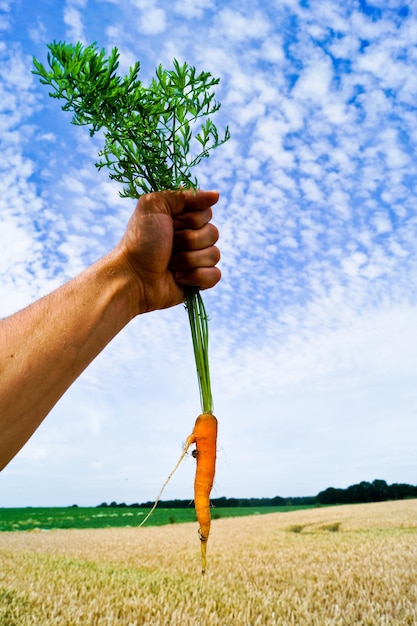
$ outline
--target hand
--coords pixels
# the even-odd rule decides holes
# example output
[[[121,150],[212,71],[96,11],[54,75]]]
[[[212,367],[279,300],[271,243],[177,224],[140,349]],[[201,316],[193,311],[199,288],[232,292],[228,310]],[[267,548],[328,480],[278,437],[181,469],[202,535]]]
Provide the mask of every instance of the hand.
[[[216,266],[220,258],[219,249],[214,245],[218,239],[218,230],[210,221],[212,217],[211,207],[218,201],[218,192],[200,190],[195,193],[191,191],[165,191],[144,195],[139,200],[122,239],[116,249],[122,256],[129,270],[133,272],[138,288],[138,313],[165,308],[181,303],[184,299],[184,287],[195,286],[204,289],[214,286],[220,279],[220,271]]]

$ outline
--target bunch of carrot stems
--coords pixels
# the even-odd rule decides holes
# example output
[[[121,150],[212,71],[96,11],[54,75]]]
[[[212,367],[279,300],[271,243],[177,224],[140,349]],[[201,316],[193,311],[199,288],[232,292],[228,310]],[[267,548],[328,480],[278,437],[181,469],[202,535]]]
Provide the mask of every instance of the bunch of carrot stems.
[[[213,401],[211,389],[208,349],[208,318],[203,300],[199,288],[189,288],[186,292],[185,306],[188,313],[198,380],[202,413],[213,414]]]

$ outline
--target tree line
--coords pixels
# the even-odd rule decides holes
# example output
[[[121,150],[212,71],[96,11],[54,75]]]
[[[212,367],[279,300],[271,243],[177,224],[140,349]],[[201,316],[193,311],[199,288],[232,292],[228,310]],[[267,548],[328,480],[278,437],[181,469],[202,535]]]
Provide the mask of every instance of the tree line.
[[[277,496],[270,498],[266,497],[260,498],[225,498],[227,497],[214,498],[210,500],[213,507],[261,507],[266,506],[270,507],[283,506],[290,506],[311,505],[316,503],[315,497],[293,497],[287,498]],[[171,499],[173,500],[159,500],[158,508],[173,508],[178,509],[183,508],[187,508],[193,504],[192,500]],[[123,502],[119,503],[113,501],[108,504],[104,502],[97,506],[102,507],[125,507],[150,509],[153,505],[155,501],[149,501],[141,503],[137,503],[127,504]]]
[[[330,487],[318,494],[316,498],[318,504],[348,504],[377,502],[391,500],[400,500],[408,498],[417,498],[417,486],[403,483],[394,483],[389,486],[385,480],[376,479],[371,482],[364,481],[350,486],[345,489],[341,489]]]
[[[214,507],[259,507],[328,505],[333,504],[350,504],[376,502],[390,500],[400,500],[408,498],[417,498],[417,486],[404,483],[394,483],[389,486],[385,480],[376,479],[371,482],[364,481],[350,486],[345,489],[330,487],[320,492],[316,496],[294,497],[283,497],[279,496],[258,498],[214,498],[210,501]],[[136,502],[131,504],[112,502],[108,503],[103,502],[98,507],[125,507],[150,509],[155,502],[151,501],[140,503]],[[188,508],[193,502],[189,500],[174,499],[172,500],[162,500],[158,503],[160,508]]]

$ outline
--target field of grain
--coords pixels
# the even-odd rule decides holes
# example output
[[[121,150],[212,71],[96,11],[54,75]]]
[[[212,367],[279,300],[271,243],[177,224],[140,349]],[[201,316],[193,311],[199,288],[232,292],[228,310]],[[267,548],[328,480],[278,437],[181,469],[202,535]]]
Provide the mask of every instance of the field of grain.
[[[0,533],[0,625],[5,626],[200,626],[273,626],[278,625],[315,626],[338,625],[401,626],[417,624],[417,500],[322,508],[242,518],[214,520],[208,552],[208,573],[201,577],[196,523],[176,524],[163,527]]]

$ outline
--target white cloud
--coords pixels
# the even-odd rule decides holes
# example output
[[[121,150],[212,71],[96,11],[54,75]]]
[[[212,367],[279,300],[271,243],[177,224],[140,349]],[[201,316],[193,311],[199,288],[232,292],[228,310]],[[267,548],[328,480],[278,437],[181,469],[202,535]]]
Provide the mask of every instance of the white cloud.
[[[332,42],[329,48],[330,53],[337,59],[344,59],[349,60],[356,57],[360,47],[360,41],[354,30],[345,34],[339,38]]]
[[[216,383],[220,388],[220,393],[237,400],[245,395],[260,398],[264,395],[286,393],[303,389],[303,394],[321,390],[330,393],[365,388],[377,380],[384,380],[395,388],[396,382],[406,379],[411,380],[417,376],[414,354],[417,344],[417,335],[413,330],[414,307],[396,308],[368,315],[364,317],[354,316],[335,294],[334,302],[331,298],[313,304],[305,313],[305,319],[300,327],[298,312],[292,320],[287,316],[286,336],[288,340],[279,347],[267,337],[253,349],[237,350],[233,362],[223,358],[221,348],[215,363]],[[343,325],[338,327],[318,329],[316,325],[317,317],[337,312]],[[363,259],[359,258],[354,261],[356,266],[360,265]]]
[[[215,0],[176,0],[173,7],[174,11],[189,20],[196,18],[201,18],[206,10],[214,9],[216,4]]]
[[[55,134],[51,132],[44,132],[46,133],[41,133],[37,134],[37,141],[44,141],[54,143],[56,142],[57,138]]]
[[[314,202],[323,203],[324,199],[323,195],[320,189],[315,180],[311,179],[303,179],[301,182],[301,186],[303,190],[305,196],[308,201]]]
[[[378,234],[388,233],[392,231],[392,225],[390,220],[387,214],[381,212],[377,212],[373,214],[372,220]]]
[[[342,265],[343,268],[346,273],[352,276],[357,276],[361,268],[367,261],[367,255],[358,252],[353,254],[350,257],[343,260]]]
[[[293,90],[293,95],[294,99],[309,100],[319,103],[327,98],[331,85],[333,74],[330,59],[324,57],[320,55],[315,55],[313,59],[309,59],[306,67],[301,74]]]
[[[0,6],[0,10],[2,10],[4,14],[0,14],[0,32],[8,30],[11,26],[11,21],[9,17],[8,13],[10,10],[10,6],[7,2],[3,2]]]
[[[218,39],[225,37],[227,41],[238,42],[243,42],[249,40],[265,39],[268,35],[270,30],[270,24],[267,18],[259,11],[255,11],[250,15],[245,15],[239,11],[229,8],[224,8],[219,11],[214,20],[214,29],[211,33]]]
[[[273,36],[269,35],[262,44],[259,53],[259,58],[264,62],[268,62],[277,65],[285,61],[285,52],[283,48],[283,40],[281,36],[274,34]]]
[[[2,250],[3,250],[0,260],[0,273],[4,275],[13,275],[18,267],[25,264],[30,264],[36,257],[36,248],[39,251],[40,246],[34,245],[34,239],[24,227],[15,222],[2,219],[0,223],[1,225],[2,240],[3,244]]]
[[[34,43],[39,45],[44,43],[47,39],[47,31],[46,27],[43,22],[38,19],[36,24],[28,29],[29,36]]]
[[[156,0],[130,0],[130,4],[133,6],[138,8],[142,11],[147,12],[145,11],[150,10],[155,7]]]
[[[67,37],[69,41],[74,42],[81,41],[82,43],[86,43],[85,32],[85,27],[84,27],[82,10],[86,5],[86,0],[67,0],[64,9],[64,22],[67,27]]]
[[[135,20],[135,14],[132,15],[132,11],[130,9],[130,19],[136,23],[140,32],[146,35],[156,35],[162,33],[166,30],[167,19],[165,10],[162,8],[157,6],[156,0],[130,0],[130,4],[139,10],[139,19]]]
[[[146,13],[142,17],[139,24],[139,30],[143,33],[147,35],[153,35],[161,33],[165,31],[167,27],[166,22],[166,15],[164,10],[156,7],[153,7],[146,11]]]

